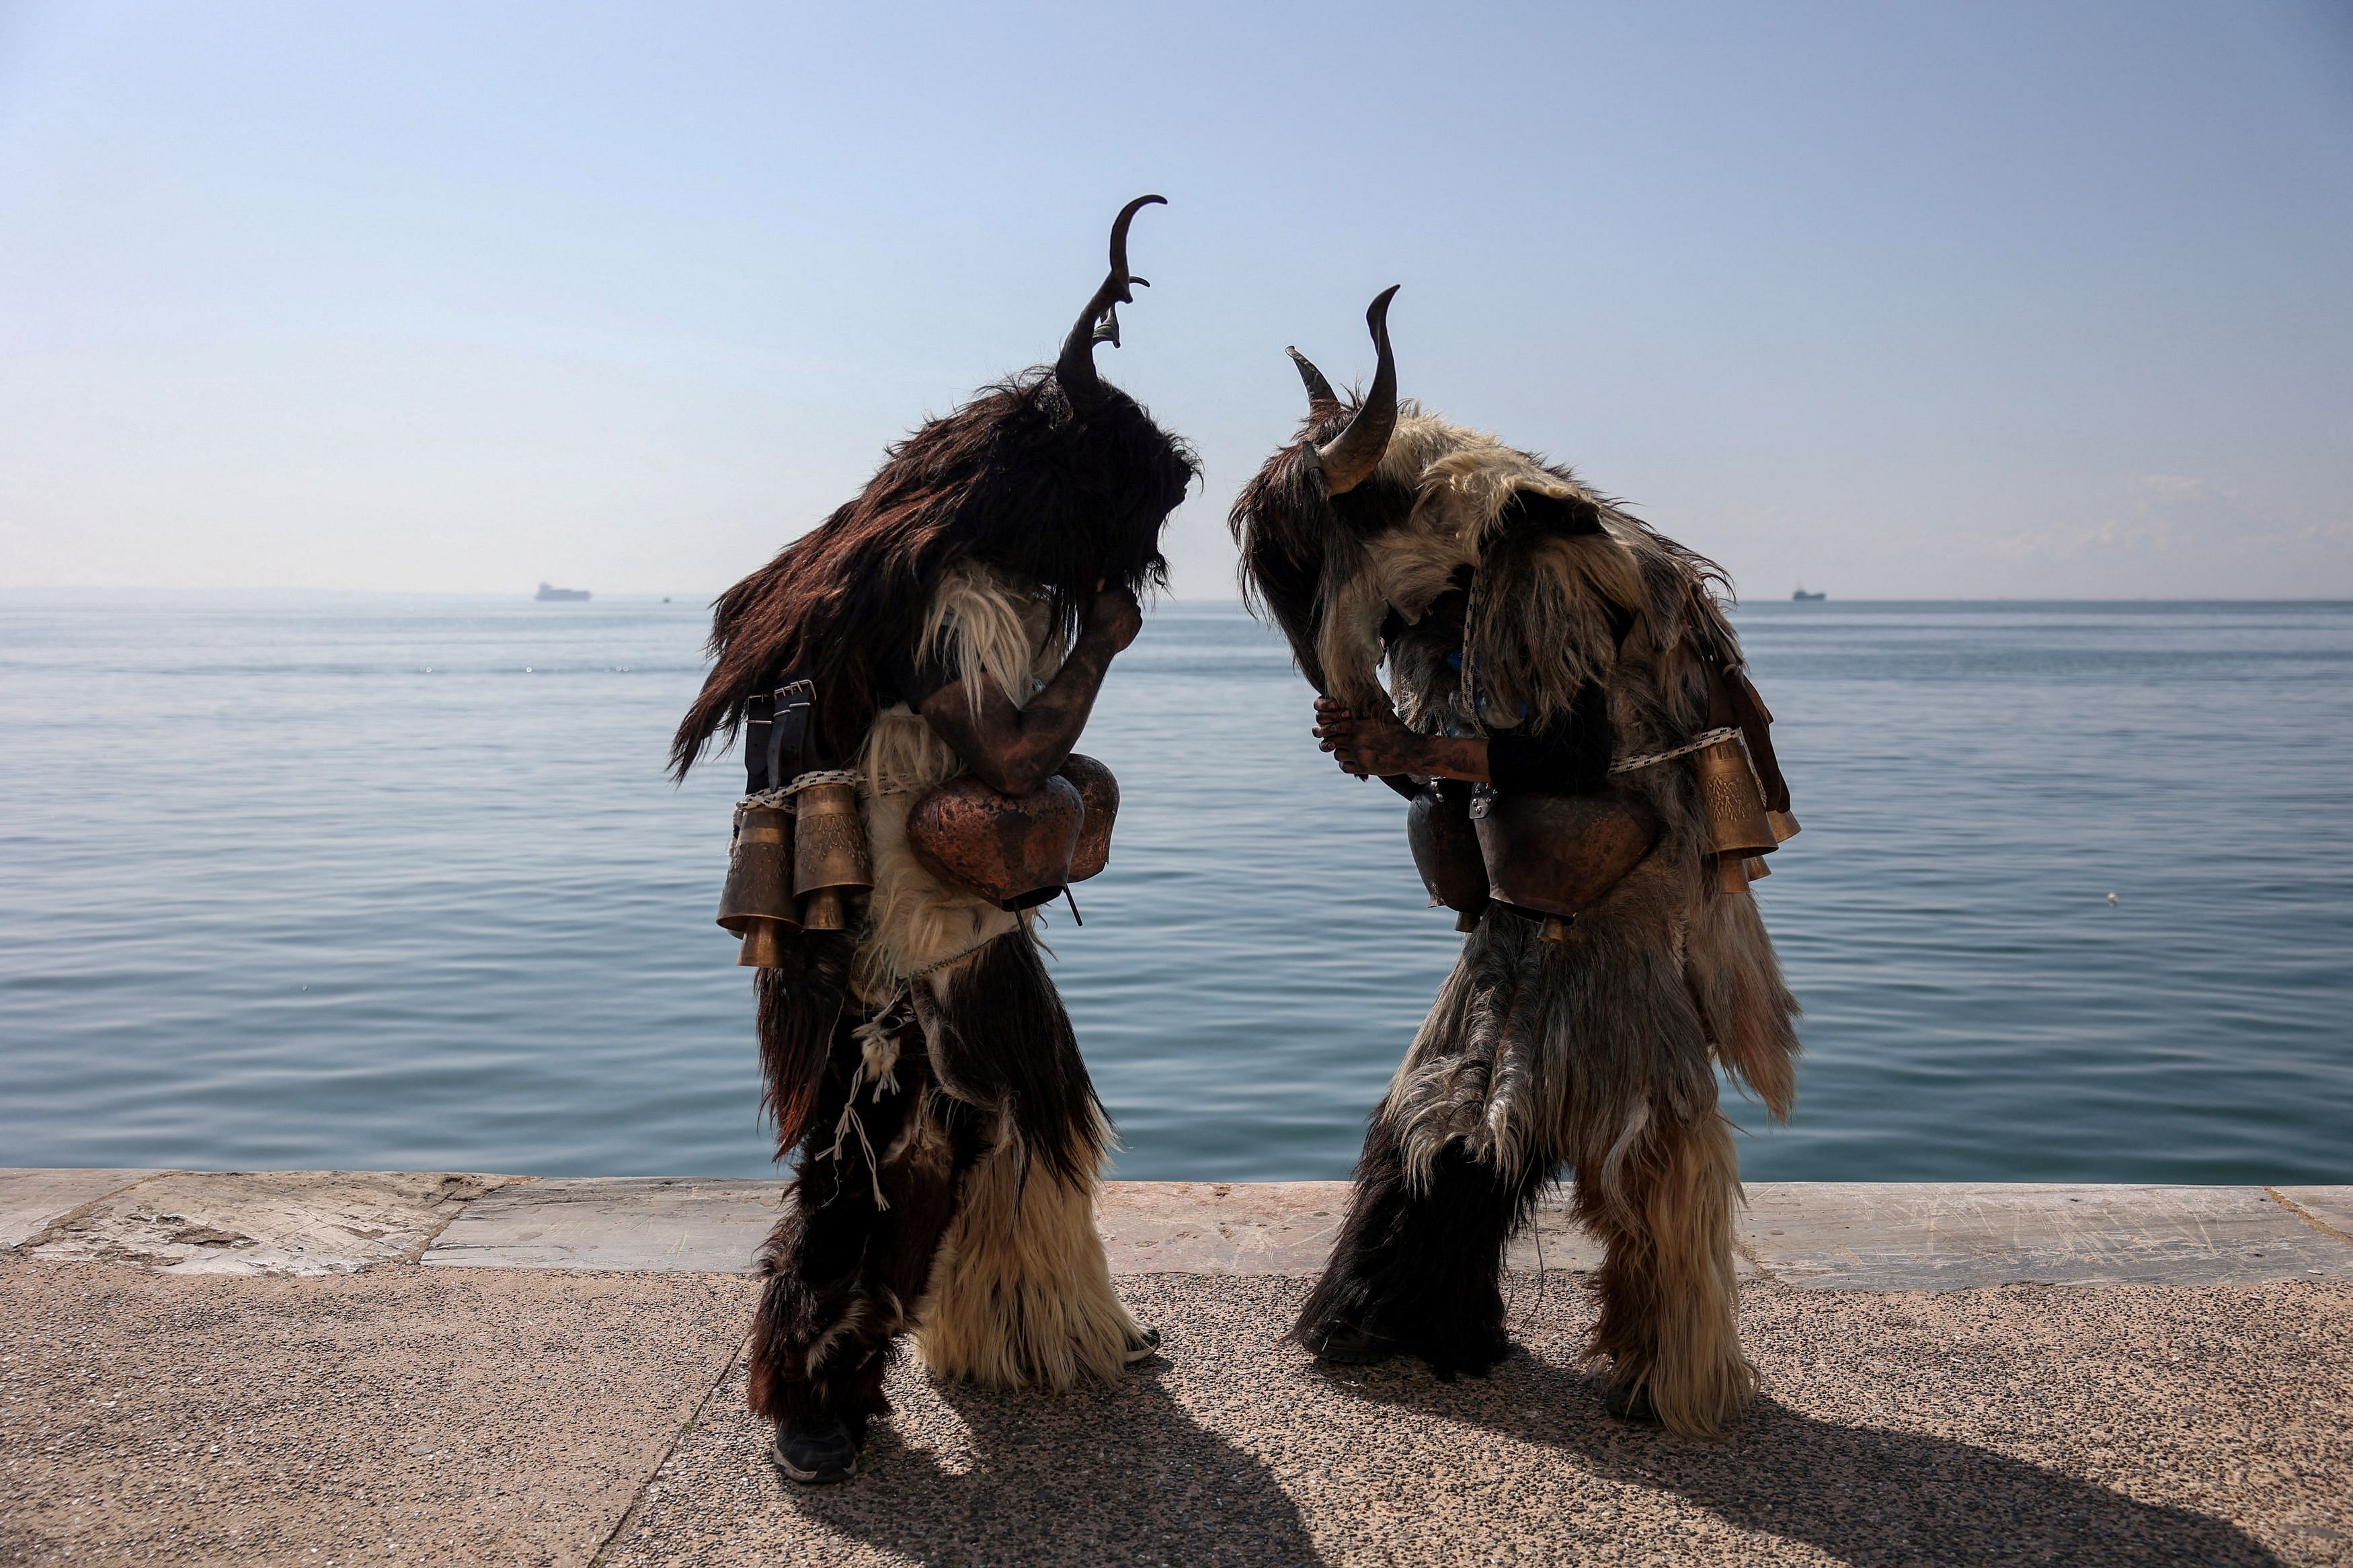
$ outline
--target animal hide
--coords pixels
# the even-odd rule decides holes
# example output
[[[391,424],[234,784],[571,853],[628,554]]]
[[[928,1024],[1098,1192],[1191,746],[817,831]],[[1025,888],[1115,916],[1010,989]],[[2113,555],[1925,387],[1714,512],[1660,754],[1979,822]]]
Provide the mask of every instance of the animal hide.
[[[1605,1308],[1590,1348],[1621,1385],[1645,1390],[1670,1427],[1694,1435],[1720,1431],[1752,1397],[1757,1379],[1737,1343],[1729,1236],[1738,1177],[1715,1089],[1719,1064],[1785,1120],[1793,1101],[1796,1009],[1751,897],[1715,891],[1707,826],[1690,764],[1672,762],[1619,775],[1615,783],[1647,798],[1664,826],[1652,853],[1555,944],[1537,942],[1535,922],[1497,910],[1474,929],[1378,1109],[1338,1257],[1301,1320],[1303,1332],[1331,1315],[1396,1339],[1441,1365],[1479,1366],[1493,1356],[1500,1309],[1486,1301],[1505,1235],[1534,1190],[1564,1165],[1575,1172],[1577,1213],[1612,1246],[1600,1283]],[[1377,468],[1353,489],[1329,494],[1314,454],[1356,411],[1318,402],[1302,436],[1246,486],[1231,518],[1249,593],[1284,632],[1310,680],[1356,711],[1396,714],[1421,733],[1493,735],[1564,716],[1589,682],[1601,685],[1620,755],[1670,750],[1708,727],[1711,682],[1740,664],[1737,640],[1715,596],[1723,574],[1555,465],[1405,404]],[[1455,1209],[1451,1229],[1415,1211]]]
[[[1166,579],[1159,532],[1198,470],[1192,453],[1095,367],[1094,344],[1119,341],[1115,306],[1134,301],[1126,235],[1149,195],[1126,204],[1110,229],[1110,267],[1054,362],[1000,382],[896,444],[861,492],[720,597],[713,608],[710,673],[671,740],[671,768],[681,778],[714,742],[733,739],[757,700],[802,680],[815,692],[799,765],[854,769],[875,876],[860,934],[802,931],[786,941],[785,963],[757,974],[762,1058],[780,1151],[801,1155],[786,1213],[762,1254],[765,1279],[750,1361],[752,1408],[785,1424],[863,1423],[885,1408],[881,1370],[919,1296],[935,1303],[942,1363],[1010,1381],[1068,1382],[1072,1368],[1116,1373],[1104,1325],[1134,1330],[1108,1289],[1090,1208],[1110,1134],[1066,1017],[1039,960],[1029,914],[1008,914],[927,872],[907,844],[906,816],[920,795],[963,770],[956,753],[900,700],[890,673],[903,661],[953,663],[976,696],[992,680],[1019,707],[1052,675],[1101,588],[1144,596]]]

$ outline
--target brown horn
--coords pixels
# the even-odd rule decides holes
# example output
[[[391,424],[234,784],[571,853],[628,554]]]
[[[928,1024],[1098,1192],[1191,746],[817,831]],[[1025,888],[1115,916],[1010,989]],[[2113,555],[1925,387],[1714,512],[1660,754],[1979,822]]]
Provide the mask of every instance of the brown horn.
[[[1399,286],[1392,286],[1375,298],[1366,313],[1366,321],[1377,352],[1377,366],[1373,384],[1350,425],[1335,438],[1315,450],[1324,470],[1329,493],[1338,495],[1354,489],[1372,474],[1381,459],[1398,420],[1396,365],[1386,322],[1388,305]]]
[[[1293,359],[1304,384],[1311,406],[1319,402],[1335,404],[1341,401],[1328,381],[1315,365],[1293,346],[1286,346],[1285,353]]]
[[[1134,216],[1145,205],[1165,204],[1165,197],[1150,194],[1129,202],[1119,213],[1111,230],[1109,273],[1066,338],[1054,369],[1058,381],[1073,402],[1082,402],[1101,392],[1101,383],[1092,357],[1093,343],[1105,340],[1119,347],[1120,342],[1115,305],[1133,301],[1132,286],[1149,286],[1146,279],[1130,275],[1126,254],[1127,233]]]

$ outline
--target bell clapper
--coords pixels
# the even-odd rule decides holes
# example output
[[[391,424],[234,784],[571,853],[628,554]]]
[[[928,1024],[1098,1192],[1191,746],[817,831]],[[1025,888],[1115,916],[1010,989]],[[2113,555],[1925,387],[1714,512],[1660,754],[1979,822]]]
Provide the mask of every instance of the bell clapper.
[[[1569,921],[1558,916],[1546,916],[1540,924],[1537,935],[1537,942],[1548,943],[1558,943],[1567,941]]]
[[[783,928],[779,921],[765,919],[749,921],[744,935],[737,961],[739,966],[760,967],[778,967],[783,962],[781,934]]]
[[[1063,895],[1068,904],[1075,923],[1080,926],[1083,927],[1083,920],[1080,913],[1071,888],[1067,883],[1062,889]]]

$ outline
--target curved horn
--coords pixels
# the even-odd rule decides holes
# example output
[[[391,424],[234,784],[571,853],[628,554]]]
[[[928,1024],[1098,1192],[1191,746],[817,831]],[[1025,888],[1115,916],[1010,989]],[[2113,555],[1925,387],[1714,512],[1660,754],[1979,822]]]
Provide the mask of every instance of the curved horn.
[[[1336,404],[1341,401],[1330,384],[1318,368],[1293,346],[1286,346],[1285,353],[1293,361],[1304,384],[1311,405],[1318,402]]]
[[[1166,205],[1164,196],[1149,194],[1129,202],[1119,213],[1110,233],[1110,271],[1066,338],[1055,365],[1056,377],[1072,401],[1082,402],[1101,391],[1101,383],[1091,355],[1094,342],[1107,340],[1116,347],[1120,342],[1115,305],[1133,301],[1132,286],[1148,286],[1147,280],[1129,273],[1126,253],[1127,234],[1134,216],[1145,205]]]
[[[1378,356],[1375,378],[1355,417],[1341,434],[1315,450],[1324,469],[1329,492],[1336,496],[1354,489],[1372,474],[1381,459],[1398,420],[1396,366],[1386,321],[1388,306],[1399,286],[1391,286],[1372,301],[1366,317]]]

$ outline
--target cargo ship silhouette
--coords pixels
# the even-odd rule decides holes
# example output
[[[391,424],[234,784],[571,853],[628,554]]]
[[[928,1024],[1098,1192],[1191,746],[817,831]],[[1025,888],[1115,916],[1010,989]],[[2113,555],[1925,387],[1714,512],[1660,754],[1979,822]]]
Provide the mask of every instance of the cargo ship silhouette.
[[[590,591],[556,587],[543,581],[539,584],[535,598],[541,602],[581,602],[589,600],[591,596]]]

